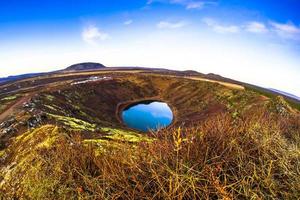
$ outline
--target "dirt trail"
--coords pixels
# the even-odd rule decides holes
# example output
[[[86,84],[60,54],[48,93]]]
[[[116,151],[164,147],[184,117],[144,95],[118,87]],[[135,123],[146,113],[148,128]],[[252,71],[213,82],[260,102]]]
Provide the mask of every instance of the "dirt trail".
[[[9,106],[8,107],[7,109],[0,114],[0,122],[1,122],[14,112],[15,110],[23,105],[23,103],[27,102],[31,97],[31,95],[27,94],[23,97],[22,97],[13,104]]]
[[[223,81],[219,81],[208,79],[196,77],[187,77],[187,79],[196,80],[209,82],[218,83],[224,86],[239,90],[243,90],[245,89],[244,86],[232,83],[224,82]]]
[[[186,77],[173,75],[168,75],[168,77],[181,78],[192,80],[204,81],[207,82],[218,83],[224,86],[234,89],[241,90],[245,90],[245,87],[244,86],[232,83],[220,81],[209,79],[203,78],[192,76],[184,76]],[[153,74],[152,75],[159,76],[163,76],[165,75],[161,75]]]

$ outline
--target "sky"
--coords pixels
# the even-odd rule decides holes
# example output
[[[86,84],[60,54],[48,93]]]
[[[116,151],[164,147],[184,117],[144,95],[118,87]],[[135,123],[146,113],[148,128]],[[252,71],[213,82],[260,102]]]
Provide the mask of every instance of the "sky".
[[[107,66],[126,66],[159,67],[177,70],[194,70],[204,73],[214,73],[230,78],[268,88],[274,88],[300,96],[300,0],[245,0],[241,1],[235,0],[112,0],[28,0],[24,1],[16,0],[2,0],[0,6],[0,77],[26,73],[51,71],[64,68],[73,64],[81,62],[99,62]]]

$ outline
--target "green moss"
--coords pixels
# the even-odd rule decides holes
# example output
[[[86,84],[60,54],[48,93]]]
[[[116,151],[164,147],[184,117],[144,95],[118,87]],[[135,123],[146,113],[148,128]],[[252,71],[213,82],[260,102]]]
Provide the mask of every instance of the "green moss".
[[[53,138],[56,138],[58,134],[58,127],[56,127],[52,125],[46,125],[39,128],[25,132],[25,133],[17,137],[16,137],[15,141],[21,144],[23,145],[21,146],[27,146],[37,142],[38,140],[42,142],[40,143],[48,144],[44,146],[49,146],[49,144],[52,144],[55,139]]]
[[[1,158],[6,154],[5,151],[6,150],[2,150],[1,152],[0,150],[0,158]]]
[[[233,91],[226,88],[224,88],[216,91],[216,95],[220,98],[222,98],[227,99],[232,97],[233,95]]]
[[[50,109],[50,110],[57,111],[57,109],[52,106],[48,105],[43,105],[46,107]]]
[[[85,117],[89,119],[91,119],[90,115],[89,115],[82,111],[82,108],[78,105],[72,104],[73,107],[79,111],[80,115]]]
[[[18,141],[26,142],[32,138],[35,133],[39,131],[39,129],[36,129],[32,131],[28,131],[17,137],[16,136],[16,141],[20,142]]]
[[[42,177],[44,178],[37,182],[31,177],[26,179],[22,182],[24,188],[27,192],[31,200],[32,199],[49,199],[49,196],[54,195],[54,191],[50,190],[53,188],[57,187],[58,181],[56,180],[52,177]],[[35,173],[38,174],[39,172],[38,168],[31,168],[31,173]]]
[[[58,144],[56,141],[64,135],[60,132],[58,127],[51,125],[46,125],[41,127],[34,130],[29,131],[18,137],[15,139],[12,149],[17,152],[14,158],[16,165],[11,169],[11,173],[7,173],[5,177],[7,181],[17,181],[22,187],[22,192],[26,190],[28,199],[50,199],[45,197],[53,190],[48,188],[53,188],[56,184],[57,180],[53,179],[53,176],[47,174],[43,176],[42,180],[36,181],[36,174],[40,173],[45,165],[45,159],[40,157],[41,153],[43,154],[45,148],[53,147]],[[22,175],[23,179],[14,179],[15,175]]]
[[[268,97],[272,99],[276,98],[279,95],[269,90],[264,89],[259,87],[251,86],[247,85],[249,86],[245,86],[246,90],[255,92],[267,97]],[[285,100],[291,107],[300,111],[300,105],[299,101],[295,100],[294,100],[291,98],[284,98]]]
[[[292,109],[282,96],[276,96],[278,97],[274,97],[270,102],[269,105],[269,109],[272,111],[277,113],[281,115],[289,115],[292,110]]]
[[[19,97],[21,96],[17,94],[17,95],[8,96],[0,100],[5,101],[10,101],[15,100]]]
[[[51,95],[45,95],[46,99],[50,101],[53,101],[54,99],[55,98]]]
[[[6,107],[6,105],[1,104],[0,107],[0,112],[4,111]]]
[[[18,168],[23,169],[24,169],[26,165],[34,160],[36,155],[35,156],[36,150],[43,148],[48,148],[54,145],[54,144],[58,139],[61,135],[58,130],[59,128],[55,126],[51,125],[46,125],[39,128],[32,130],[28,131],[25,133],[17,137],[15,140],[14,146],[12,147],[17,153],[15,159],[16,159],[18,164]]]
[[[154,140],[150,138],[145,135],[139,134],[135,132],[131,131],[109,128],[102,128],[101,131],[106,132],[106,135],[99,139],[87,139],[83,141],[84,146],[85,145],[91,145],[95,147],[95,151],[96,155],[99,155],[107,150],[107,148],[120,149],[126,148],[129,146],[125,146],[129,143],[134,143],[129,145],[131,148],[135,148],[137,146],[135,144],[139,142],[150,142]]]
[[[108,132],[108,135],[103,138],[105,138],[118,141],[131,142],[152,141],[150,138],[145,135],[139,134],[135,132],[131,131],[123,130],[119,129],[105,128],[100,129],[105,132]]]
[[[119,141],[110,140],[104,139],[87,139],[83,141],[83,145],[86,146],[92,145],[94,151],[96,156],[98,156],[104,153],[105,156],[105,153],[112,150],[112,149],[117,150],[117,149],[120,150],[125,149],[129,147],[132,148],[136,148],[136,145],[133,144],[123,143]]]
[[[234,111],[232,114],[232,115],[233,118],[237,118],[239,116],[239,112],[238,111]]]
[[[105,149],[109,147],[110,148],[120,148],[120,146],[121,144],[117,142],[111,141],[109,141],[105,139],[87,139],[83,141],[83,146],[84,144],[86,146],[91,145],[96,148],[94,148],[96,155],[99,155],[105,151]]]
[[[57,133],[58,133],[58,127],[56,127],[51,131],[53,132],[49,133],[48,137],[44,138],[46,139],[40,143],[39,143],[38,147],[49,148],[57,141],[58,137],[59,137]]]
[[[76,118],[69,117],[57,115],[52,114],[48,114],[48,115],[56,120],[61,122],[65,125],[70,127],[71,129],[75,130],[80,131],[84,130],[94,132],[96,128],[96,125]]]

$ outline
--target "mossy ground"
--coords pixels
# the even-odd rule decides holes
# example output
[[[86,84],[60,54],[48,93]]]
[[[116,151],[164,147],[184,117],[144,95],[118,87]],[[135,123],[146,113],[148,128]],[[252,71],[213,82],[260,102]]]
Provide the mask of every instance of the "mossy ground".
[[[0,113],[4,111],[7,107],[9,105],[15,101],[23,95],[19,94],[15,94],[17,95],[12,95],[1,98],[0,99]]]
[[[244,121],[237,121],[229,115],[222,115],[211,118],[191,129],[179,128],[157,132],[152,136],[134,136],[139,138],[132,139],[134,133],[108,128],[102,128],[106,132],[115,132],[113,137],[97,139],[82,139],[79,133],[71,131],[66,132],[62,129],[52,125],[47,125],[19,136],[8,150],[11,155],[13,165],[0,172],[3,179],[0,185],[2,198],[19,197],[31,199],[114,199],[118,198],[127,199],[276,199],[296,199],[300,197],[300,176],[299,172],[300,152],[299,121],[292,121],[293,128],[283,126],[287,122],[281,118],[271,117],[262,113],[250,116]]]
[[[38,127],[22,132],[18,132],[16,137],[12,137],[5,149],[0,151],[0,198],[7,199],[296,199],[300,198],[300,126],[299,113],[281,98],[266,98],[254,91],[236,90],[214,83],[163,76],[136,74],[116,77],[113,81],[96,83],[87,85],[67,86],[57,89],[46,90],[37,95],[34,108],[33,114],[44,112],[48,118]],[[172,127],[153,133],[141,133],[128,129],[118,120],[116,111],[119,103],[155,97],[167,102],[172,106],[176,120]],[[17,122],[22,116],[16,115]]]
[[[60,122],[65,125],[72,129],[72,130],[79,131],[87,131],[94,132],[96,129],[96,125],[76,118],[63,116],[58,115],[48,114],[51,118],[53,118],[56,122]]]
[[[5,154],[5,150],[1,150],[3,151],[0,151],[0,160]]]
[[[21,96],[19,95],[10,95],[12,96],[8,96],[1,99],[1,101],[10,101],[15,100]]]

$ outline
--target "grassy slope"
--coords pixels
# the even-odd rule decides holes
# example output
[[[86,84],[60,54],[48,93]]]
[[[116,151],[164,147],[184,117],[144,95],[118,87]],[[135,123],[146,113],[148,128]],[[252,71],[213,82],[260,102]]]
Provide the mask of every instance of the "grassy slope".
[[[0,198],[55,199],[114,199],[118,198],[129,199],[246,199],[270,198],[293,199],[299,198],[300,182],[299,166],[300,156],[300,121],[289,106],[280,98],[266,99],[254,92],[229,89],[218,84],[164,77],[136,75],[117,79],[116,81],[86,86],[67,87],[60,91],[45,92],[40,95],[38,107],[50,116],[50,123],[58,125],[45,125],[22,134],[12,140],[10,145],[0,153]],[[115,113],[118,103],[148,97],[158,97],[168,102],[175,110],[177,121],[174,127],[153,134],[143,135],[127,129],[117,120]]]
[[[255,92],[263,95],[270,98],[274,98],[279,95],[276,94],[272,91],[266,89],[251,85],[246,85],[245,88],[250,91],[254,91]],[[294,108],[300,111],[300,102],[296,100],[291,98],[285,97],[285,100]]]
[[[247,92],[239,90],[233,90],[215,83],[211,83],[199,81],[165,77],[137,75],[131,76],[127,76],[116,79],[118,80],[86,85],[80,85],[67,88],[58,92],[54,91],[50,93],[44,93],[41,97],[42,101],[41,109],[55,116],[71,116],[95,124],[124,128],[116,117],[116,111],[119,103],[131,101],[138,99],[143,99],[156,98],[167,102],[171,105],[176,116],[176,125],[197,123],[208,116],[224,112],[230,112],[236,115],[244,112],[248,112],[254,106],[264,107],[267,102],[262,100],[259,95],[251,92]]]
[[[250,117],[245,122],[232,120],[231,116],[223,115],[208,119],[192,129],[175,129],[156,133],[152,140],[122,142],[101,140],[82,140],[76,133],[63,131],[54,126],[44,126],[36,130],[28,132],[17,138],[13,144],[5,153],[14,153],[13,162],[16,166],[5,169],[4,183],[1,188],[3,198],[21,196],[32,199],[75,199],[79,198],[88,199],[112,199],[116,198],[133,199],[149,198],[164,199],[188,199],[215,198],[231,199],[270,198],[295,199],[299,198],[300,182],[299,166],[300,150],[299,124],[287,133],[286,128],[282,128],[283,121],[262,114]]]

